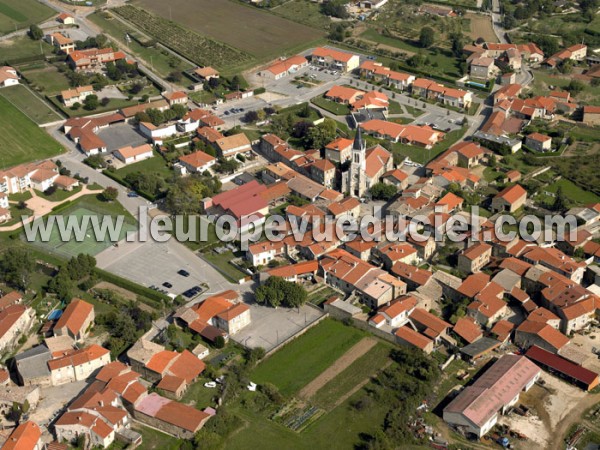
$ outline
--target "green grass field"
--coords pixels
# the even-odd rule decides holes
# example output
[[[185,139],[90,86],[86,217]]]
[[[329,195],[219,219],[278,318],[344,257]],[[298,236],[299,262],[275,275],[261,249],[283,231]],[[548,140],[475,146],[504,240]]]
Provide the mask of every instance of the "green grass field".
[[[600,202],[600,197],[591,192],[584,190],[569,180],[563,178],[548,186],[545,190],[549,192],[555,193],[560,186],[564,195],[571,201],[578,204],[587,204]]]
[[[15,30],[15,28],[25,28],[32,24],[38,23],[56,14],[54,10],[42,4],[35,0],[0,0],[0,34],[5,34]]]
[[[0,94],[0,137],[0,169],[27,162],[44,159],[60,154],[64,151],[63,147],[50,136],[41,129],[4,97]]]
[[[27,36],[23,36],[4,41],[0,41],[0,64],[4,64],[6,62],[10,63],[21,58],[25,58],[37,56],[43,59],[43,55],[51,55],[54,47],[44,41],[34,41]]]
[[[32,88],[39,89],[47,95],[57,95],[62,91],[70,88],[70,84],[69,81],[65,75],[59,71],[57,67],[52,65],[48,65],[43,67],[23,71],[24,76],[28,81]]]
[[[318,96],[311,99],[311,103],[333,114],[338,115],[347,115],[350,113],[350,109],[347,105],[338,103],[327,99],[322,96]]]
[[[345,325],[340,322],[327,319],[308,331],[303,335],[289,343],[259,365],[252,374],[253,381],[258,383],[271,382],[279,388],[282,394],[288,396],[293,395],[327,368],[365,335],[362,331]]]
[[[59,226],[55,223],[51,229],[50,238],[47,242],[43,242],[38,234],[31,244],[46,252],[68,258],[74,257],[81,253],[88,254],[94,256],[113,244],[107,232],[103,240],[97,240],[101,236],[95,236],[90,219],[81,240],[77,240],[74,232],[68,242],[63,242],[60,235]],[[96,217],[100,220],[100,227],[105,216],[114,218],[118,216],[123,216],[123,223],[119,235],[119,240],[124,238],[127,232],[135,230],[135,219],[117,202],[109,204],[100,201],[94,196],[87,196],[77,200],[63,211],[53,213],[53,215],[65,217],[65,221],[74,216],[79,224],[83,224],[82,220],[85,216]],[[48,223],[46,217],[43,223]]]
[[[38,124],[50,123],[63,118],[41,99],[23,85],[17,85],[1,89],[0,94],[2,96],[34,122]]]
[[[130,164],[113,172],[113,175],[122,180],[129,174],[137,172],[156,173],[168,180],[174,173],[168,168],[164,159],[154,150],[154,157],[136,163]]]

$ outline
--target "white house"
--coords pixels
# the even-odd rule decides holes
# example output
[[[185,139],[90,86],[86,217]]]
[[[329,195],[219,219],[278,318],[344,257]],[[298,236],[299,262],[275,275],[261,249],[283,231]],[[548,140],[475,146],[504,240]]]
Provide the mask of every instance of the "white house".
[[[164,139],[173,136],[177,134],[177,130],[176,123],[162,125],[156,126],[151,123],[147,122],[139,122],[139,128],[142,134],[155,142],[160,142]]]
[[[87,85],[61,91],[61,97],[65,106],[70,107],[77,103],[83,103],[87,97],[94,94],[94,90],[91,85]]]
[[[0,67],[0,87],[6,87],[15,85],[19,84],[19,78],[16,71],[13,67],[7,66],[3,66],[5,67]]]
[[[0,193],[0,208],[8,209],[9,208],[9,204],[8,197],[5,193],[1,192]]]
[[[125,164],[129,164],[142,161],[150,158],[154,156],[152,146],[149,144],[145,144],[135,147],[129,146],[123,147],[113,152],[114,156],[120,160]]]
[[[41,169],[43,170],[38,170],[30,176],[32,187],[37,190],[43,192],[53,186],[55,180],[59,177],[59,173],[52,170],[46,169]]]

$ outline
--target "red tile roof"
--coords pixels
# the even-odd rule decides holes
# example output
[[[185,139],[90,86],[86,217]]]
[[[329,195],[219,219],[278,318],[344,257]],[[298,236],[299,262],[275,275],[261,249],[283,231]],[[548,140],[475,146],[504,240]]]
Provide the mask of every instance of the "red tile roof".
[[[453,328],[454,333],[455,333],[463,339],[470,344],[482,337],[482,331],[481,329],[472,318],[462,317],[457,320],[457,321]]]
[[[575,364],[560,356],[547,351],[537,346],[533,346],[526,352],[525,356],[534,362],[538,363],[555,371],[565,375],[574,380],[585,385],[588,390],[591,389],[599,383],[598,374],[576,364]]]
[[[78,333],[86,331],[82,329],[86,320],[94,313],[94,309],[93,305],[80,299],[73,299],[66,308],[55,326],[55,329],[60,329],[66,327],[75,337]]]
[[[506,188],[497,194],[495,198],[501,198],[507,202],[507,203],[512,204],[516,202],[523,196],[527,194],[527,192],[524,188],[517,184]]]
[[[10,435],[2,447],[3,450],[34,450],[37,446],[42,434],[40,428],[36,423],[29,421],[19,424]]]

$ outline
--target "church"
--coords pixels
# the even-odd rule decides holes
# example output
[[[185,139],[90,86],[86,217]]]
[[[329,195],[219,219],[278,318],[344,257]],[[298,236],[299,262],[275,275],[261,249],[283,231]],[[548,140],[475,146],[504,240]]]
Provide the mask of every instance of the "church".
[[[362,131],[359,125],[353,144],[351,158],[349,169],[342,174],[342,191],[356,197],[362,197],[369,190],[371,186],[379,182],[382,175],[393,168],[393,157],[391,153],[381,146],[377,145],[368,149],[362,135]]]

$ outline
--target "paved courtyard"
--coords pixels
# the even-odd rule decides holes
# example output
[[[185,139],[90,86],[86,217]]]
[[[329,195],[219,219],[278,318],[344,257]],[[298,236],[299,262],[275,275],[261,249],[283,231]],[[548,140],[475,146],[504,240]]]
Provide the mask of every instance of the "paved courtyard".
[[[312,306],[305,305],[298,309],[281,308],[275,308],[267,307],[256,304],[250,304],[251,319],[251,323],[242,330],[231,337],[232,340],[244,346],[251,348],[262,347],[268,352],[279,344],[300,332],[306,327],[325,314]]]
[[[65,384],[59,386],[45,387],[41,389],[41,394],[40,401],[34,411],[30,416],[30,420],[40,425],[46,425],[54,419],[57,412],[62,410],[62,408],[74,398],[78,396],[89,384],[85,381],[78,381]]]
[[[117,124],[99,131],[98,136],[106,143],[108,152],[110,152],[122,147],[130,145],[135,146],[143,144],[147,142],[147,138],[146,138],[136,130],[134,125],[128,124]]]

